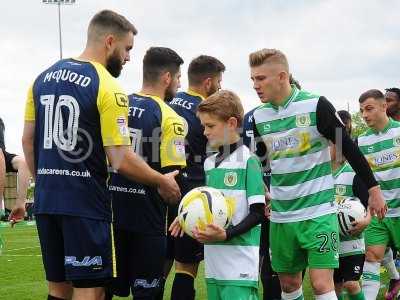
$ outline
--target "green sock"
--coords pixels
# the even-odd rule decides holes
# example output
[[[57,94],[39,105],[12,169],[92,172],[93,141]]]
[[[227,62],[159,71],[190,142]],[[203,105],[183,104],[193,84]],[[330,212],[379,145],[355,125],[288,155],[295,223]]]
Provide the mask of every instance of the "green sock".
[[[344,293],[342,293],[338,296],[338,300],[345,300],[345,296]]]
[[[360,292],[354,295],[349,294],[349,296],[348,294],[350,300],[365,300],[365,297],[363,291],[362,293],[362,289]]]

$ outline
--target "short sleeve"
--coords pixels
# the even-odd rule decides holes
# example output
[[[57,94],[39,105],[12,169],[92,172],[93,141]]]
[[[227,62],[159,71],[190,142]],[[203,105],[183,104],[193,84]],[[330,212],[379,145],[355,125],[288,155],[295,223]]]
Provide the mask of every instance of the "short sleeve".
[[[162,110],[163,115],[161,136],[160,153],[160,159],[161,167],[174,166],[179,166],[186,167],[185,142],[185,137],[187,130],[184,123],[183,119],[176,114],[175,112],[171,113],[165,110]]]
[[[97,104],[100,117],[101,134],[104,147],[106,146],[130,145],[128,125],[128,105],[129,103],[127,95],[123,92],[116,80],[99,67],[95,66],[99,74],[100,80]]]
[[[29,89],[28,92],[25,107],[25,113],[24,120],[27,121],[35,121],[35,108],[33,96],[33,84],[32,84]]]
[[[251,205],[255,203],[265,203],[265,187],[263,179],[263,174],[260,162],[256,157],[252,156],[252,157],[248,159],[247,163],[246,176],[246,196],[248,200],[248,204]]]

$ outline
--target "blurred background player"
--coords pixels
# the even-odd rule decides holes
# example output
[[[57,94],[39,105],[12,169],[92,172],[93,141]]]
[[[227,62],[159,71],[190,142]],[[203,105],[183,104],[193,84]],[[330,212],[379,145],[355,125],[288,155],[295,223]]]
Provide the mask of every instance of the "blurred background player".
[[[164,266],[166,254],[166,222],[167,206],[158,193],[156,188],[131,181],[120,174],[112,174],[110,188],[113,193],[113,205],[117,266],[118,277],[115,281],[114,293],[119,296],[128,296],[132,290],[133,299],[162,299],[163,295],[164,275]],[[141,92],[129,95],[129,129],[133,148],[152,168],[162,173],[166,173],[176,170],[180,170],[186,166],[184,138],[187,130],[183,120],[166,102],[174,97],[180,85],[180,67],[183,63],[182,58],[172,49],[161,47],[150,47],[143,58],[143,82]],[[183,186],[180,179],[179,184]]]
[[[253,300],[258,299],[258,282],[260,223],[263,219],[265,204],[265,190],[262,178],[261,164],[248,148],[241,143],[239,134],[243,119],[243,110],[240,100],[237,95],[230,91],[222,90],[210,96],[199,105],[198,114],[210,146],[219,152],[207,158],[204,164],[207,186],[219,189],[227,197],[233,198],[235,208],[231,225],[226,230],[214,224],[207,225],[205,230],[194,229],[194,237],[204,245],[205,273],[208,299],[234,300]],[[174,229],[174,224],[180,227],[177,218],[171,227]]]
[[[3,200],[5,180],[5,174],[9,172],[13,172],[17,173],[17,196],[16,201],[9,216],[9,221],[10,219],[12,225],[17,222],[23,220],[25,215],[25,204],[27,196],[27,192],[29,184],[30,176],[31,176],[27,165],[23,156],[18,155],[7,152],[5,148],[5,142],[4,137],[5,127],[2,119],[0,117],[0,165],[0,202],[4,204]]]
[[[128,99],[114,77],[118,77],[125,63],[130,60],[129,53],[133,46],[133,40],[138,30],[124,17],[110,10],[102,10],[92,18],[88,27],[86,47],[81,55],[75,59],[69,58],[60,60],[40,74],[29,89],[25,113],[25,121],[22,142],[27,163],[31,172],[35,178],[35,213],[44,266],[49,292],[48,299],[69,299],[90,300],[105,299],[104,287],[115,273],[113,259],[111,223],[112,217],[110,195],[107,185],[107,161],[120,173],[133,180],[156,186],[166,199],[179,199],[180,191],[174,179],[174,174],[163,175],[152,169],[130,149],[128,126]]]
[[[400,121],[400,89],[398,88],[388,88],[384,90],[386,91],[385,95],[385,99],[387,104],[387,115],[397,121]]]
[[[0,117],[0,219],[5,213],[4,193],[6,173],[5,161],[4,152],[3,152],[5,148],[4,133],[4,124],[2,119]],[[0,244],[1,242],[1,235],[0,237]]]
[[[381,188],[388,208],[387,214],[383,220],[379,220],[373,216],[371,223],[366,230],[365,234],[366,246],[366,260],[363,273],[363,291],[367,300],[376,299],[380,286],[380,268],[385,252],[387,246],[392,245],[398,250],[400,246],[400,204],[398,199],[400,199],[400,162],[399,158],[400,144],[400,123],[392,119],[387,116],[387,105],[383,93],[378,90],[373,89],[367,91],[361,95],[359,99],[361,115],[369,128],[367,131],[358,137],[358,145],[368,161]],[[394,299],[400,289],[400,282],[397,281],[395,285],[391,287],[389,293],[385,294],[387,299]]]
[[[371,212],[378,213],[381,218],[385,215],[385,204],[380,191],[366,160],[347,134],[341,121],[336,115],[334,107],[326,98],[298,89],[289,82],[289,66],[286,57],[281,51],[274,49],[263,49],[250,54],[249,61],[254,88],[263,103],[254,113],[255,129],[254,134],[261,136],[266,146],[271,166],[271,205],[270,244],[273,269],[279,273],[283,299],[303,299],[302,284],[302,271],[309,265],[310,282],[317,300],[337,299],[334,289],[333,269],[338,267],[339,256],[337,251],[338,225],[333,190],[333,181],[330,164],[329,141],[335,143],[340,131],[342,151],[347,159],[369,188]]]
[[[334,274],[335,290],[339,300],[345,300],[345,295],[342,290],[346,290],[350,300],[361,300],[365,299],[364,295],[361,289],[359,281],[362,273],[365,257],[365,244],[363,231],[371,221],[371,217],[368,211],[367,217],[353,222],[354,228],[351,232],[351,236],[339,236],[339,268],[334,270]],[[330,147],[332,172],[333,172],[335,195],[335,199],[338,203],[350,197],[357,197],[367,210],[368,204],[368,191],[365,185],[360,178],[346,161],[343,156],[338,150],[336,145],[331,144]],[[351,136],[351,116],[349,112],[342,110],[337,112],[345,126],[347,133]]]
[[[189,86],[187,92],[179,92],[174,99],[168,103],[187,122],[188,132],[185,142],[187,162],[187,167],[181,172],[185,178],[185,184],[181,190],[183,196],[193,188],[205,185],[204,162],[207,156],[206,151],[207,139],[204,135],[204,129],[196,115],[197,107],[203,100],[217,91],[221,88],[222,74],[225,70],[223,63],[213,56],[201,55],[192,60],[188,68],[188,78]],[[173,260],[175,259],[175,274],[171,294],[171,300],[190,300],[195,298],[194,280],[197,275],[198,265],[204,256],[202,244],[185,234],[182,238],[174,238],[169,235],[168,246],[169,269],[167,265],[166,278]],[[169,207],[169,221],[171,222],[176,218],[177,206],[173,207]]]

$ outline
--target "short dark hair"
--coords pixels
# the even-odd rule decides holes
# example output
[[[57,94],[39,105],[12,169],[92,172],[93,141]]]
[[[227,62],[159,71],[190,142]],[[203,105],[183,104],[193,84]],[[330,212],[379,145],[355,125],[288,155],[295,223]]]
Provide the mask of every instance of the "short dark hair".
[[[384,99],[384,95],[383,94],[380,90],[376,89],[371,89],[361,94],[361,96],[359,98],[359,103],[363,103],[365,101],[369,98],[373,98],[377,100]]]
[[[392,92],[396,94],[400,102],[400,89],[398,88],[392,87],[394,88],[386,88],[385,91],[388,92]]]
[[[348,111],[344,110],[339,110],[341,111],[337,111],[338,114],[343,123],[345,123],[346,125],[347,122],[352,120],[351,115]]]
[[[214,57],[206,55],[200,55],[192,60],[188,68],[188,77],[189,85],[196,85],[200,84],[207,78],[216,76],[220,73],[225,71],[225,65],[221,61]]]
[[[132,32],[135,36],[138,32],[134,25],[123,16],[113,11],[109,10],[103,10],[94,15],[94,16],[91,20],[89,26],[88,34],[92,33],[94,34],[98,34],[98,32],[109,32],[118,35],[127,34],[125,33]],[[92,31],[96,28],[97,30]]]
[[[143,78],[144,82],[153,83],[157,81],[161,75],[165,72],[170,72],[173,76],[178,72],[179,68],[184,62],[182,58],[173,50],[169,48],[163,47],[150,47],[147,51],[143,59]]]

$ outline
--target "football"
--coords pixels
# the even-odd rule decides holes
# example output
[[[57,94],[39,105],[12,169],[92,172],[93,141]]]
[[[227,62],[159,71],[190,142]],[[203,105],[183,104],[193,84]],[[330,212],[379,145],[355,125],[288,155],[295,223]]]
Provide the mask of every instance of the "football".
[[[343,200],[338,203],[338,215],[339,231],[342,236],[350,236],[349,232],[353,227],[352,222],[359,219],[365,218],[367,214],[367,211],[358,198],[354,197],[350,197]]]
[[[178,219],[181,227],[185,233],[192,237],[193,237],[193,229],[197,226],[200,230],[204,230],[207,225],[212,223],[220,226],[226,228],[230,225],[233,213],[233,206],[232,201],[228,199],[217,189],[209,187],[200,187],[193,189],[183,197],[178,208]]]

